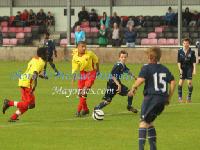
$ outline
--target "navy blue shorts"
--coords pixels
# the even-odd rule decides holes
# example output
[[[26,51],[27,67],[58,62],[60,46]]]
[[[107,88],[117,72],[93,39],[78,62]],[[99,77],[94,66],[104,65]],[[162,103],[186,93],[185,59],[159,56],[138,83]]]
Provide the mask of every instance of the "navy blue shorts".
[[[120,93],[116,93],[118,92],[116,91],[118,87],[115,83],[113,83],[107,82],[107,88],[105,94],[103,98],[103,100],[105,100],[109,102],[111,102],[113,97],[117,94],[121,95],[122,96],[127,96],[127,95],[129,91],[128,87],[124,86],[126,85],[121,84],[121,92]]]
[[[150,123],[154,121],[158,115],[160,115],[164,109],[166,101],[167,101],[167,97],[166,96],[156,95],[148,95],[144,97],[144,99],[141,110],[141,121],[146,121],[144,122]]]
[[[189,68],[182,69],[183,71],[182,75],[180,75],[180,79],[186,80],[184,79],[191,80],[192,80],[192,76],[193,68],[191,67]]]

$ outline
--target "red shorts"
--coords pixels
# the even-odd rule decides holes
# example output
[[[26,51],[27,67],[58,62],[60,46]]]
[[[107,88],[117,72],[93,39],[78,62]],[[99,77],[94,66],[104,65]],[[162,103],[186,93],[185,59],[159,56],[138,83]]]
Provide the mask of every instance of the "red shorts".
[[[96,78],[96,71],[94,70],[89,72],[81,71],[80,74],[80,79],[78,81],[78,88],[81,89],[85,87],[90,88],[91,88],[92,84],[93,86],[94,81]]]
[[[29,102],[29,104],[35,104],[35,98],[34,93],[31,93],[32,88],[28,88],[22,87],[21,90],[21,97],[22,101]]]

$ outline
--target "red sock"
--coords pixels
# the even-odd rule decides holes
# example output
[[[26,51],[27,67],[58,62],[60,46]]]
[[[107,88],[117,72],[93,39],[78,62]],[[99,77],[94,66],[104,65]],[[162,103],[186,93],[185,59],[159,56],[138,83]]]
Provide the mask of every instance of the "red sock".
[[[10,101],[8,102],[9,106],[14,106],[14,101]]]
[[[12,120],[16,120],[18,117],[18,116],[15,112],[11,117]]]
[[[86,102],[86,98],[83,98],[82,96],[82,101],[83,109],[84,111],[88,111],[87,103]]]
[[[82,112],[81,111],[83,107],[82,103],[82,99],[80,98],[79,98],[78,111],[78,112]]]

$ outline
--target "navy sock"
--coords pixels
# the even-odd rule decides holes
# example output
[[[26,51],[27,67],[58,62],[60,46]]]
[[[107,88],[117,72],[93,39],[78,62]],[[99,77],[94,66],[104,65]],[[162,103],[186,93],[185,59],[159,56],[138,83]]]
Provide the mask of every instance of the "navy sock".
[[[103,101],[93,109],[101,109],[105,107],[105,106],[109,104],[105,101]]]
[[[154,127],[150,127],[149,129],[148,127],[148,139],[150,146],[150,150],[156,150],[157,149],[156,146],[156,131]]]
[[[191,100],[192,90],[193,92],[193,86],[188,86],[188,95],[187,100]]]
[[[178,97],[182,99],[182,86],[178,85]]]
[[[146,138],[147,131],[146,128],[139,128],[139,150],[144,150],[144,149]]]
[[[132,106],[133,96],[129,97],[131,96],[128,96],[128,106]]]

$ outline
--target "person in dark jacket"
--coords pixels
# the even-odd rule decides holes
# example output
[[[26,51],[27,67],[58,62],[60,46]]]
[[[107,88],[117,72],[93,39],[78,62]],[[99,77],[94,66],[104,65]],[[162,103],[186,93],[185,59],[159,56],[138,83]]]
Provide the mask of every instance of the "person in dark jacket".
[[[127,30],[125,31],[124,36],[127,47],[135,47],[135,42],[137,35],[137,34],[134,30],[132,25],[129,25]]]

